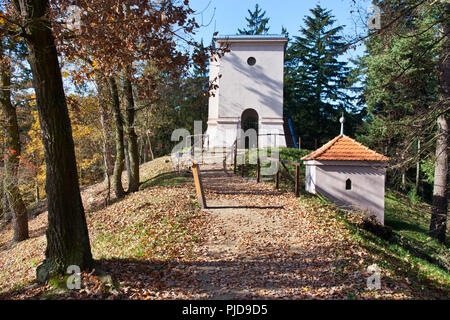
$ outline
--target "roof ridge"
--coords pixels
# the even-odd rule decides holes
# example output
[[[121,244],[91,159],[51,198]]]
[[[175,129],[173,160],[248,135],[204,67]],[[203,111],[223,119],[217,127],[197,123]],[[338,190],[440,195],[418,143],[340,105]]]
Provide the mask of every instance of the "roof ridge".
[[[388,161],[391,159],[376,151],[371,149],[363,144],[352,138],[344,135],[341,135],[336,137],[318,149],[305,156],[300,159],[303,161],[316,160],[320,160],[320,158],[331,160],[334,157],[338,160],[352,159],[355,160],[359,157],[361,161],[365,160],[370,161]],[[344,154],[341,154],[343,150]],[[345,148],[342,150],[340,149]]]
[[[318,157],[323,154],[323,153],[329,149],[339,141],[344,136],[338,136],[323,146],[323,150],[318,149],[317,151],[321,151],[314,156]]]
[[[300,159],[302,160],[306,160],[311,157],[313,158],[317,157],[321,155],[327,150],[333,146],[336,142],[340,140],[343,136],[338,136],[336,137],[318,149],[314,151],[302,158]],[[321,150],[322,149],[324,150]]]
[[[390,158],[372,149],[357,141],[357,140],[350,137],[346,137],[348,138],[360,146],[364,148],[374,154],[378,156],[381,156],[383,158],[388,159]]]

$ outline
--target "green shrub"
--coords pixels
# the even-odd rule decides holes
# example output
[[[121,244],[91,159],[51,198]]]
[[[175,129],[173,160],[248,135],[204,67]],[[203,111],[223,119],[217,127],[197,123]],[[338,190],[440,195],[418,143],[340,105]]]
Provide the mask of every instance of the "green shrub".
[[[420,196],[419,196],[414,188],[412,188],[408,193],[408,195],[407,195],[410,202],[415,205],[420,203],[421,201],[421,200]]]

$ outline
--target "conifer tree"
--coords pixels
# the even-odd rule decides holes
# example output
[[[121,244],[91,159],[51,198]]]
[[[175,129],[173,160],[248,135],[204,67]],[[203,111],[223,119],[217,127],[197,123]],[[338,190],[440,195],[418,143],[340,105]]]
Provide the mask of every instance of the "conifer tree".
[[[440,241],[445,242],[446,225],[448,212],[448,130],[450,66],[448,62],[449,42],[448,38],[449,22],[448,15],[450,4],[443,2],[430,3],[409,0],[401,3],[394,1],[373,1],[381,8],[383,15],[381,31],[371,35],[366,43],[368,53],[364,59],[365,75],[365,91],[364,98],[368,105],[367,142],[371,147],[376,148],[391,156],[390,181],[394,186],[400,184],[405,192],[410,187],[413,192],[416,186],[411,183],[410,175],[417,179],[417,162],[428,161],[434,169],[433,203],[429,234]],[[420,148],[416,147],[420,140]]]
[[[262,10],[257,3],[253,12],[248,9],[249,16],[250,17],[246,18],[248,24],[246,29],[238,29],[238,34],[249,35],[261,35],[268,34],[269,29],[268,25],[270,18],[266,17],[266,11],[262,11]]]
[[[319,5],[310,11],[312,15],[304,19],[304,27],[300,28],[301,36],[294,36],[292,45],[287,49],[285,72],[285,108],[292,117],[298,132],[307,147],[312,148],[318,143],[323,143],[337,135],[339,131],[339,121],[342,111],[352,109],[352,98],[349,94],[350,69],[346,62],[340,61],[339,57],[345,47],[344,43],[340,34],[343,28],[342,26],[334,26],[335,21],[331,13]]]

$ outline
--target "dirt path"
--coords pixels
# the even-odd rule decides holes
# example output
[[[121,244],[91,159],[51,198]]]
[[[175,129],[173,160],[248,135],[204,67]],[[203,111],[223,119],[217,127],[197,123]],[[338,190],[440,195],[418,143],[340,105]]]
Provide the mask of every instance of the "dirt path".
[[[293,194],[274,191],[270,185],[247,181],[219,168],[203,166],[202,171],[204,185],[207,190],[207,210],[210,220],[207,229],[207,239],[205,244],[197,250],[198,257],[191,263],[182,263],[173,266],[173,271],[183,275],[177,282],[170,283],[176,288],[179,280],[185,286],[184,293],[188,298],[214,299],[285,298],[292,299],[330,297],[345,298],[347,290],[353,285],[363,285],[365,277],[358,273],[354,273],[344,281],[339,275],[338,266],[346,263],[349,258],[338,253],[335,239],[319,229],[302,209]]]

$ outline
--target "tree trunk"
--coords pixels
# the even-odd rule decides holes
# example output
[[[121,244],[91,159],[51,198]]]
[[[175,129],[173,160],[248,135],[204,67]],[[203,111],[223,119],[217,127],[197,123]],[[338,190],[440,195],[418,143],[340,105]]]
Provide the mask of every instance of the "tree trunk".
[[[401,169],[401,187],[402,191],[406,191],[406,170],[404,166]]]
[[[132,84],[130,79],[131,75],[128,67],[124,80],[124,88],[125,104],[126,116],[127,140],[129,163],[130,177],[129,183],[128,192],[137,192],[139,189],[140,176],[139,175],[139,159],[138,138],[134,127],[135,117],[135,107],[133,95],[133,91]]]
[[[36,179],[35,184],[35,203],[38,204],[40,199],[39,185],[38,184]]]
[[[402,166],[400,170],[401,180],[401,191],[405,192],[406,190],[406,172],[407,170],[405,160],[405,156],[403,153],[401,156],[401,164]]]
[[[128,149],[128,142],[125,138],[124,144],[125,162],[125,167],[127,175],[127,180],[129,185],[131,178],[131,174],[130,163]]]
[[[445,242],[448,207],[447,190],[448,178],[448,120],[444,114],[438,118],[438,138],[436,148],[436,158],[434,180],[433,203],[429,235],[437,239],[442,242]]]
[[[0,219],[1,221],[4,217],[4,204],[3,206],[4,200],[4,189],[3,178],[3,174],[0,174]]]
[[[152,161],[155,160],[153,151],[150,135],[147,131],[147,137],[149,149],[151,155]]]
[[[40,192],[38,180],[37,178],[34,179],[35,193],[35,203],[38,204],[40,199]],[[35,154],[33,152],[32,157],[33,163],[37,163],[36,162]],[[38,170],[36,166],[34,170],[34,175],[37,176],[38,174]]]
[[[12,219],[11,209],[10,208],[8,196],[5,188],[4,187],[5,182],[4,181],[4,177],[2,177],[2,183],[3,187],[2,192],[2,199],[3,215],[3,219],[7,222],[11,221]],[[3,171],[6,172],[6,162],[4,162]]]
[[[148,158],[149,150],[147,139],[144,137],[142,141],[142,149],[143,147],[142,154],[142,161],[143,163],[147,163],[148,162]]]
[[[123,198],[125,194],[122,183],[122,173],[124,169],[124,160],[125,156],[124,149],[124,143],[123,120],[122,115],[120,109],[120,104],[118,90],[116,81],[114,77],[109,77],[108,80],[111,98],[111,103],[112,111],[114,116],[115,128],[115,133],[116,156],[113,175],[113,187],[115,194],[118,199]]]
[[[46,163],[46,185],[48,212],[47,246],[45,260],[37,269],[37,280],[44,283],[51,277],[65,273],[68,266],[74,265],[78,266],[83,270],[89,269],[93,266],[93,262],[84,210],[80,194],[73,140],[71,126],[56,48],[51,26],[46,16],[49,5],[48,0],[14,0],[14,4],[23,19],[22,23],[25,27],[26,39],[29,52],[29,62],[33,75],[33,85],[35,90]]]
[[[0,104],[6,118],[7,136],[7,152],[6,167],[4,183],[4,187],[8,195],[11,202],[14,230],[13,242],[19,242],[29,238],[27,209],[20,193],[18,181],[18,175],[21,152],[19,129],[16,110],[11,102],[11,67],[8,58],[3,56],[3,48],[1,40],[0,42],[0,58],[2,61],[0,75],[2,83],[0,90]]]
[[[110,116],[108,112],[107,85],[105,85],[105,78],[97,73],[96,78],[97,93],[99,104],[100,120],[102,136],[103,161],[104,163],[104,175],[105,177],[104,182],[107,187],[107,192],[105,200],[105,207],[109,205],[111,197],[111,178],[113,175],[114,170],[113,149],[111,143],[111,134],[109,129],[111,126]]]
[[[4,198],[3,206],[4,210],[4,220],[9,223],[13,218],[12,213],[11,205],[8,194],[5,189],[3,194]]]
[[[417,195],[419,194],[420,180],[421,162],[421,141],[419,137],[418,142],[418,159],[416,165],[416,174],[415,187],[415,191]]]
[[[102,133],[102,143],[104,162],[105,177],[105,181],[108,181],[113,174],[114,169],[113,148],[111,143],[112,139],[110,130],[111,126],[111,122],[110,115],[108,111],[108,99],[107,86],[105,86],[105,79],[101,75],[97,74],[96,79],[97,92],[99,104],[100,121]]]
[[[433,202],[431,220],[429,234],[440,241],[445,243],[446,237],[446,229],[448,209],[447,187],[448,183],[448,121],[446,112],[438,117],[437,123],[438,125],[438,136],[436,144],[436,158],[434,180]],[[447,105],[450,101],[450,60],[448,56],[450,45],[449,36],[447,36],[443,44],[439,66],[440,70],[440,75],[439,90],[440,102],[444,110],[448,107]],[[450,24],[447,18],[443,24],[443,34],[449,34],[450,30]],[[450,4],[444,4],[446,10],[450,8]]]

